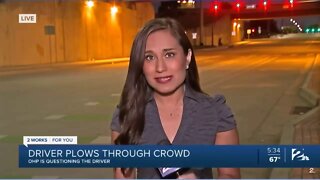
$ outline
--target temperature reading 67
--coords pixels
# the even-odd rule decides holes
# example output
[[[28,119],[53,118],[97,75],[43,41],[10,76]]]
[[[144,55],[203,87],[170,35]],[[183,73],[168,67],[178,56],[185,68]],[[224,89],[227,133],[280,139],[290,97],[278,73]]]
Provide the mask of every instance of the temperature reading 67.
[[[273,157],[269,157],[269,162],[278,162],[280,159],[280,157],[276,156],[271,156]]]

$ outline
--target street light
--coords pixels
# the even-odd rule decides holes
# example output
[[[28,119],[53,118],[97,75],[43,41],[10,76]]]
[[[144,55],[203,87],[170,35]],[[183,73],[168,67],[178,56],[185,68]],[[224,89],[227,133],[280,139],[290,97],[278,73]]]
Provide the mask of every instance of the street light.
[[[87,0],[86,3],[87,7],[91,8],[95,5],[94,4],[93,0]]]
[[[111,7],[111,14],[114,16],[118,11],[118,9],[115,5]]]
[[[180,1],[182,0],[177,0],[177,3],[180,4],[180,8],[195,8],[195,0],[184,0]]]

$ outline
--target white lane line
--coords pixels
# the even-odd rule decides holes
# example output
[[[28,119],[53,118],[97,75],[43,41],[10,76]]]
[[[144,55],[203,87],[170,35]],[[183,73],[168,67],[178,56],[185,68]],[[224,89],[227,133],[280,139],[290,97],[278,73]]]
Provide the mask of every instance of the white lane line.
[[[120,97],[122,95],[119,93],[114,93],[110,95],[113,97]]]
[[[99,102],[88,102],[83,105],[87,106],[96,106],[100,104]]]
[[[60,177],[58,176],[32,176],[32,179],[57,179]]]
[[[90,144],[111,144],[111,137],[109,136],[98,136],[97,138],[90,142]]]
[[[59,120],[65,117],[67,115],[59,114],[52,114],[54,115],[50,115],[44,118],[46,120]]]
[[[7,135],[0,135],[0,139],[7,137]]]

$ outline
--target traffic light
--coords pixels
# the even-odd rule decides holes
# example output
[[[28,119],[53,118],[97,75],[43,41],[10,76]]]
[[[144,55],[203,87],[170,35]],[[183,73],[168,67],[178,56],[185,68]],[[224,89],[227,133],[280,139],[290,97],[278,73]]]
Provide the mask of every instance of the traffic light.
[[[320,33],[320,26],[316,25],[312,25],[314,26],[310,26],[305,29],[305,33]]]
[[[294,2],[293,0],[289,0],[290,6],[290,8],[293,8]]]
[[[220,8],[220,4],[217,2],[212,2],[210,5],[210,11],[214,13],[214,15],[217,15]]]
[[[232,6],[233,10],[239,13],[241,9],[244,9],[244,2],[245,4],[244,0],[235,0],[232,4]]]
[[[264,0],[263,3],[263,7],[266,12],[268,5],[268,4],[267,0]]]
[[[219,9],[219,5],[217,4],[215,4],[214,7],[214,14],[216,15],[217,14]]]
[[[214,6],[214,10],[217,11],[218,9],[218,5],[216,3]]]
[[[269,9],[270,3],[272,1],[268,0],[259,0],[259,1],[258,5],[259,9],[266,11]]]
[[[283,5],[283,9],[289,9],[289,10],[294,8],[295,4],[295,0],[285,0]]]
[[[236,5],[235,5],[237,12],[239,12],[241,7],[241,3],[240,2],[236,2]]]

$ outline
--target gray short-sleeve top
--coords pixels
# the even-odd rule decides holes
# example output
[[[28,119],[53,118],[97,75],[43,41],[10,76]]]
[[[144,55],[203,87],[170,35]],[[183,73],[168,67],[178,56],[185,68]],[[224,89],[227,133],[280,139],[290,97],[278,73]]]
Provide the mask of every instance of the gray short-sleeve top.
[[[177,145],[199,144],[214,145],[215,141],[216,133],[231,130],[237,127],[233,114],[230,109],[226,104],[225,96],[219,95],[212,97],[202,93],[196,92],[189,88],[186,88],[184,99],[183,113],[180,125],[172,144]],[[145,116],[145,126],[140,140],[140,144],[163,144],[164,141],[169,142],[161,124],[159,114],[155,100],[151,97],[146,105]],[[159,179],[161,177],[157,169],[153,168],[139,168],[137,172],[137,178],[146,179],[155,178]],[[212,170],[209,168],[198,168],[193,170],[199,178],[207,178],[205,179],[213,178]],[[114,113],[111,124],[111,130],[114,131],[120,132],[119,115],[119,109],[117,108]]]

